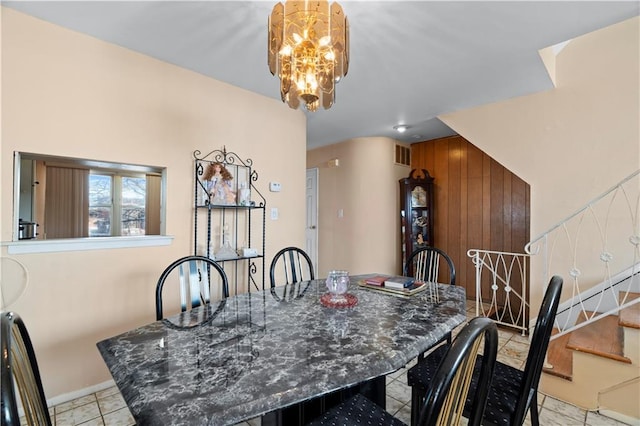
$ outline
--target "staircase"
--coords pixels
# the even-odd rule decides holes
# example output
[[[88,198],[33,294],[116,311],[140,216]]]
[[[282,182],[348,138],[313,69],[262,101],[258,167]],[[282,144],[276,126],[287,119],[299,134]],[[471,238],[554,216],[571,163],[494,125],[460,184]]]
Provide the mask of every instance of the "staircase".
[[[551,341],[547,355],[548,365],[544,368],[540,386],[542,392],[589,410],[596,410],[630,424],[640,424],[640,312],[640,303],[636,303],[621,310],[618,315],[607,315],[585,326],[563,335]],[[585,322],[590,312],[580,314],[577,323]],[[640,293],[628,293],[627,299],[635,300],[640,298]]]
[[[529,243],[524,250],[532,256],[532,271],[540,271],[533,264],[542,265],[543,277],[558,274],[564,277],[563,300],[559,306],[555,321],[556,331],[550,343],[546,363],[539,388],[543,393],[589,410],[595,410],[629,424],[640,425],[640,170],[638,170]]]
[[[545,293],[540,284],[549,282],[552,275],[561,275],[564,280],[562,299],[554,320],[555,332],[551,339],[539,389],[543,393],[588,410],[595,410],[626,423],[640,426],[640,169],[633,173],[527,244],[524,253],[508,253],[474,249],[467,251],[476,268],[476,315],[495,316],[496,323],[519,329],[524,333],[535,326],[536,318],[528,319],[526,313],[538,305],[529,303],[529,295]]]

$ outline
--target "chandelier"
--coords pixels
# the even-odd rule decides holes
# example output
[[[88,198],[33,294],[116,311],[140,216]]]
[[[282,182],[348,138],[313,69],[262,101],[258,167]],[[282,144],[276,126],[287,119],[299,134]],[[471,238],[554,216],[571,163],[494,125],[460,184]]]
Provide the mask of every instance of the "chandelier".
[[[349,36],[348,21],[340,5],[335,2],[329,5],[328,1],[287,0],[284,4],[280,3],[276,4],[269,19],[268,64],[271,73],[280,79],[280,91],[282,100],[292,108],[297,109],[301,103],[310,111],[316,111],[321,104],[325,110],[333,105],[335,98],[335,84],[347,74],[349,58]]]

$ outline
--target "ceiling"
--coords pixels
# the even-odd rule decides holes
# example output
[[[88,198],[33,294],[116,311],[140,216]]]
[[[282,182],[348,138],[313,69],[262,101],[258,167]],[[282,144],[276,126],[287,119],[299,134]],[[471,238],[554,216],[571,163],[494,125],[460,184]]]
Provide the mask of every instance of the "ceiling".
[[[450,135],[455,133],[435,117],[441,114],[550,89],[552,85],[538,54],[539,50],[638,15],[640,11],[640,2],[636,1],[551,1],[547,2],[503,1],[339,1],[349,19],[351,55],[349,73],[336,87],[336,104],[330,109],[307,113],[307,148],[314,148],[356,137],[387,136],[410,143]],[[269,73],[267,62],[267,18],[275,1],[1,1],[4,5],[59,25],[197,72],[268,97],[280,99],[278,80]],[[410,125],[409,130],[401,135],[392,129],[399,123]]]

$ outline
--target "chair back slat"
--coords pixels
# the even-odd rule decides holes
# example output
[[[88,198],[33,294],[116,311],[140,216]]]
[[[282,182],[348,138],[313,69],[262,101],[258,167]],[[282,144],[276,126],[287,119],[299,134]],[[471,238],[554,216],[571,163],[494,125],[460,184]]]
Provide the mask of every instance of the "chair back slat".
[[[191,265],[193,269],[191,276],[199,280],[199,293],[198,293],[201,297],[201,302],[205,304],[209,303],[211,299],[210,286],[206,284],[211,282],[211,269],[209,265],[201,262],[196,262],[192,262]],[[200,268],[197,269],[198,263],[201,263]]]
[[[460,424],[461,419],[474,372],[475,360],[480,348],[481,339],[476,339],[467,357],[462,362],[461,366],[455,375],[449,392],[444,402],[443,407],[438,419],[438,425],[455,425]]]
[[[296,269],[300,270],[300,261],[299,252],[292,250],[288,251],[289,262],[289,266],[287,269],[285,265],[285,273],[290,270],[291,274],[291,282],[298,282],[298,275]],[[297,257],[297,262],[295,261]],[[289,283],[289,281],[286,282]],[[285,263],[286,264],[286,259]]]
[[[184,312],[188,309],[188,302],[189,288],[190,288],[187,277],[184,272],[184,266],[182,263],[178,268],[179,273],[178,277],[179,281],[180,295],[180,301],[181,311]]]

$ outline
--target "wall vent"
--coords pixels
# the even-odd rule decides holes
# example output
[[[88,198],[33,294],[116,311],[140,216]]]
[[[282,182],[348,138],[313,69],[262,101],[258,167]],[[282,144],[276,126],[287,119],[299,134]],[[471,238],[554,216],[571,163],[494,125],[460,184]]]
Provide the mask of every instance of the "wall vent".
[[[396,144],[395,147],[395,164],[401,165],[410,166],[411,162],[410,156],[411,152],[410,147],[402,145]]]

